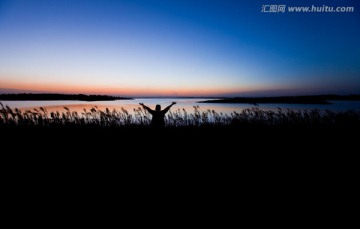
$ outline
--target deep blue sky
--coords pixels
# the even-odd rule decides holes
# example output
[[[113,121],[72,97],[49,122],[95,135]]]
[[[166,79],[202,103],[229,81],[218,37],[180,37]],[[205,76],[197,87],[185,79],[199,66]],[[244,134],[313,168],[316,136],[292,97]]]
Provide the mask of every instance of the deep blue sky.
[[[0,88],[80,93],[135,95],[278,95],[286,94],[360,93],[360,1],[356,0],[305,0],[297,1],[281,0],[233,0],[146,0],[140,1],[118,0],[0,0]],[[354,6],[355,13],[261,13],[261,7],[266,4],[283,4],[287,6]]]

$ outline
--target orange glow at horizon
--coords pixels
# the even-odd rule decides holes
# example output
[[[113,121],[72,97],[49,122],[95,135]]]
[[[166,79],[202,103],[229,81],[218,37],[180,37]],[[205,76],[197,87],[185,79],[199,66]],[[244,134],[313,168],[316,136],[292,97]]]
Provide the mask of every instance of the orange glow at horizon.
[[[125,87],[120,87],[112,86],[112,87],[101,85],[102,86],[86,85],[82,86],[62,83],[45,83],[23,82],[0,81],[0,88],[31,91],[43,93],[55,93],[78,94],[98,94],[109,95],[132,96],[207,96],[218,95],[222,94],[243,92],[250,91],[256,89],[250,87],[221,89],[213,87],[208,87],[198,88],[194,86],[182,87],[170,87],[166,88],[158,87],[147,87],[141,86],[135,87],[131,86]]]
[[[28,90],[36,92],[37,91],[41,93],[58,93],[81,94],[98,94],[111,95],[134,96],[197,96],[212,95],[224,93],[229,93],[233,91],[231,90],[212,88],[203,88],[201,89],[193,87],[183,88],[171,87],[173,88],[149,87],[135,87],[137,88],[126,86],[128,87],[115,87],[99,86],[99,87],[92,85],[85,85],[81,86],[77,85],[46,83],[35,83],[27,82],[17,83],[6,82],[8,83],[1,82],[0,88],[20,90]]]

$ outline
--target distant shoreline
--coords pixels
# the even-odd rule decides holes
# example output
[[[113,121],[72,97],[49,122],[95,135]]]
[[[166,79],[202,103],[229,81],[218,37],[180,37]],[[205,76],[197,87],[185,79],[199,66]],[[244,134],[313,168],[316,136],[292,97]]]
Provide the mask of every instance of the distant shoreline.
[[[360,95],[348,95],[344,96],[338,95],[323,95],[301,96],[289,96],[267,97],[235,97],[231,98],[221,97],[133,97],[135,98],[103,95],[95,95],[73,94],[40,93],[32,94],[34,93],[21,93],[17,94],[0,94],[0,101],[58,101],[62,100],[69,101],[108,101],[123,100],[146,99],[172,99],[176,102],[176,99],[196,99],[203,100],[196,103],[214,103],[233,104],[237,103],[242,104],[268,104],[272,103],[277,104],[314,104],[323,105],[332,104],[331,100],[332,101],[360,101]]]
[[[229,103],[227,104],[236,103],[259,104],[267,104],[271,103],[282,104],[317,104],[324,105],[333,104],[328,101],[360,101],[360,95],[350,95],[346,96],[332,95],[319,95],[315,96],[291,96],[269,97],[245,97],[225,98],[208,100],[197,102],[200,103]]]
[[[131,100],[134,98],[120,97],[111,96],[103,95],[95,95],[73,94],[48,94],[50,93],[38,94],[25,93],[21,94],[0,94],[0,100],[7,101],[54,101],[58,100],[79,101],[88,101],[86,102],[95,101],[104,101],[125,100]]]

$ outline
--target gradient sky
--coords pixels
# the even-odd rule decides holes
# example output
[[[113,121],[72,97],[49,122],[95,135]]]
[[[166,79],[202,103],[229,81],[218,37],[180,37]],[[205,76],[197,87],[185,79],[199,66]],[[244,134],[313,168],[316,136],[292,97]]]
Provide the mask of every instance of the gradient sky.
[[[138,96],[270,95],[285,95],[335,93],[339,94],[360,93],[360,0],[303,0],[299,1],[273,0],[117,0],[0,0],[0,86],[1,90],[12,89],[67,93],[108,94]],[[284,4],[288,6],[355,6],[355,13],[260,13],[263,4]]]

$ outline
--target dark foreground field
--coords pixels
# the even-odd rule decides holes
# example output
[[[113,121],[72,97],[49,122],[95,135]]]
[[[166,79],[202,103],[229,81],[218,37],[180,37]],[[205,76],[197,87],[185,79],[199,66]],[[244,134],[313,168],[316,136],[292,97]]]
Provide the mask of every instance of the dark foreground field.
[[[359,131],[359,123],[353,125],[331,126],[293,126],[289,125],[269,126],[257,124],[243,124],[223,126],[169,126],[160,129],[147,126],[113,126],[104,127],[93,125],[83,126],[79,125],[35,126],[1,126],[1,138],[3,143],[15,150],[21,150],[25,152],[45,152],[52,153],[59,151],[63,153],[69,153],[73,152],[84,153],[96,152],[102,154],[133,154],[140,153],[159,154],[157,153],[192,155],[202,154],[207,155],[214,153],[221,155],[276,155],[284,152],[287,156],[296,155],[316,155],[320,154],[329,155],[335,151],[340,154],[355,152],[354,147],[358,147]]]
[[[81,153],[85,150],[110,150],[114,152],[136,152],[140,150],[161,152],[160,151],[174,152],[176,150],[186,153],[215,151],[219,153],[246,153],[263,149],[267,152],[276,152],[281,151],[292,152],[302,150],[306,152],[324,152],[337,146],[339,151],[345,151],[355,144],[359,136],[360,124],[360,111],[349,111],[336,113],[328,111],[322,113],[318,110],[306,111],[280,110],[274,111],[264,111],[255,107],[228,115],[209,110],[205,111],[200,111],[199,107],[194,107],[194,113],[189,113],[180,109],[169,112],[166,118],[166,126],[162,128],[154,128],[150,125],[151,115],[141,108],[135,109],[133,115],[125,110],[100,110],[95,107],[88,111],[84,110],[81,114],[74,112],[65,107],[66,112],[48,112],[43,108],[23,112],[17,109],[2,106],[0,110],[0,124],[1,138],[5,144],[12,142],[15,149],[21,147],[31,149],[52,151],[52,147],[68,151],[77,148]]]
[[[230,204],[247,201],[251,202],[249,209],[256,208],[261,204],[267,206],[266,212],[273,212],[274,206],[286,209],[292,206],[309,208],[315,204],[327,209],[338,203],[334,198],[342,189],[341,201],[347,200],[349,191],[354,190],[358,165],[358,151],[360,123],[359,113],[352,111],[337,114],[329,112],[323,114],[318,111],[303,113],[280,111],[276,113],[263,112],[255,108],[229,117],[217,116],[214,112],[186,114],[170,113],[167,119],[167,127],[159,129],[149,126],[148,114],[135,118],[125,112],[99,111],[95,109],[83,117],[69,112],[63,114],[47,114],[45,110],[21,115],[19,111],[3,108],[0,130],[2,166],[6,189],[18,199],[27,195],[34,196],[56,196],[57,201],[64,202],[71,197],[85,202],[84,206],[91,204],[94,196],[111,203],[117,198],[135,200],[142,202],[153,200],[149,206],[155,206],[159,200],[191,206],[197,204],[207,207],[214,206],[214,199]]]
[[[72,163],[75,167],[79,165],[107,167],[127,166],[127,162],[138,163],[144,166],[184,166],[190,163],[192,167],[204,166],[213,168],[268,167],[274,168],[278,166],[291,168],[300,166],[303,170],[308,166],[314,167],[329,166],[340,166],[344,158],[348,162],[357,162],[351,158],[357,157],[357,150],[359,142],[360,116],[359,111],[349,111],[337,113],[328,111],[322,112],[315,110],[302,112],[289,110],[263,111],[255,107],[251,109],[246,109],[239,113],[234,112],[230,115],[219,114],[214,111],[201,111],[196,106],[193,113],[179,110],[170,111],[166,118],[166,126],[162,128],[155,128],[150,125],[151,115],[141,108],[135,109],[133,115],[125,110],[98,110],[96,107],[80,114],[73,112],[66,108],[66,113],[53,112],[49,113],[43,107],[37,110],[21,112],[20,110],[2,106],[0,117],[0,137],[3,148],[2,156],[13,156],[32,161],[48,161],[44,165],[48,165],[49,159],[53,163]]]
[[[159,151],[180,149],[185,150],[184,153],[192,151],[196,149],[202,151],[206,149],[219,150],[219,152],[225,152],[230,149],[233,152],[243,152],[248,149],[255,151],[262,149],[269,151],[295,151],[302,149],[309,151],[315,150],[315,146],[325,149],[335,146],[343,146],[339,150],[346,149],[347,145],[345,143],[354,145],[357,141],[359,136],[359,127],[302,127],[280,126],[273,127],[244,125],[240,126],[173,127],[167,127],[160,129],[147,126],[115,127],[81,126],[25,127],[1,127],[1,138],[3,142],[11,145],[11,142],[6,142],[5,139],[13,141],[15,148],[20,147],[28,147],[32,146],[37,147],[39,151],[45,147],[51,151],[51,147],[80,146],[84,149],[89,149],[112,148],[117,151],[136,151],[143,148],[149,150]],[[50,142],[55,145],[45,145]]]
[[[235,214],[229,205],[240,205],[248,211],[260,210],[273,213],[274,208],[290,209],[295,208],[306,209],[306,213],[317,213],[319,208],[332,209],[336,204],[353,201],[349,194],[355,190],[358,164],[357,155],[358,138],[345,128],[289,127],[259,127],[255,125],[243,126],[239,125],[222,127],[169,127],[159,130],[147,126],[115,127],[84,126],[32,127],[2,127],[2,151],[3,187],[8,192],[5,197],[16,196],[15,200],[25,203],[51,200],[51,204],[71,206],[75,203],[84,207],[90,207],[97,203],[94,198],[111,204],[126,201],[131,201],[130,209],[140,206],[149,212],[153,206],[166,206],[173,205],[187,207],[196,206],[213,210],[217,206],[224,206],[226,214]]]
[[[245,126],[221,126],[198,127],[167,127],[163,129],[154,129],[148,126],[108,127],[89,126],[83,127],[71,126],[51,127],[1,127],[2,160],[8,174],[16,174],[21,171],[20,177],[37,172],[30,177],[41,177],[51,180],[55,177],[63,177],[77,185],[85,181],[90,185],[95,180],[99,183],[106,182],[106,185],[121,185],[126,181],[128,187],[139,187],[133,193],[138,193],[154,186],[161,187],[168,186],[180,190],[179,184],[185,184],[188,188],[206,185],[213,191],[217,189],[246,190],[252,195],[264,196],[263,191],[270,188],[288,190],[285,194],[290,195],[289,189],[311,194],[307,191],[320,186],[346,183],[338,188],[350,185],[357,171],[358,163],[359,127],[266,127],[253,125]],[[282,191],[275,195],[281,195]]]

